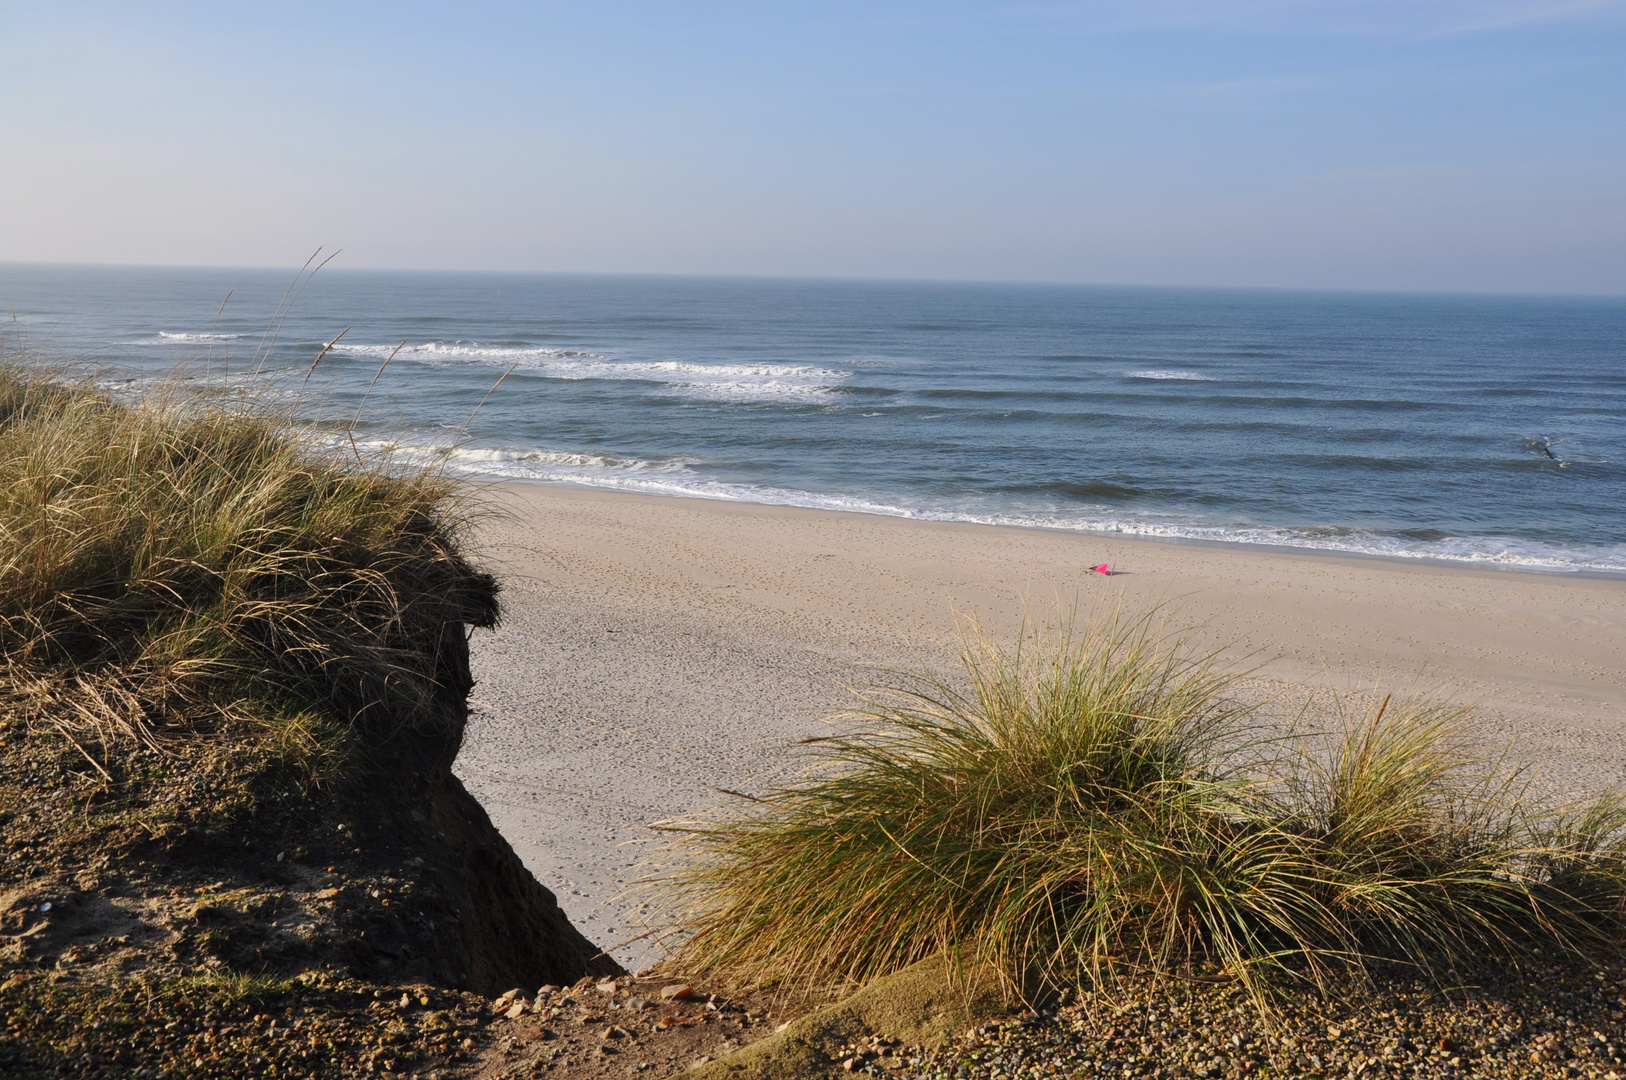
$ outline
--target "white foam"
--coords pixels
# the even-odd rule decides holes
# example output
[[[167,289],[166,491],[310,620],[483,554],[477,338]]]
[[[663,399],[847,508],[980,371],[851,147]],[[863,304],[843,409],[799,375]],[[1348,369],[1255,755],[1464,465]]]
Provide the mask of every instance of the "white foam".
[[[1160,380],[1189,381],[1217,381],[1214,377],[1198,372],[1179,370],[1148,369],[1124,372],[1123,377],[1129,379]]]
[[[768,363],[705,364],[683,361],[623,361],[586,351],[532,347],[483,346],[471,343],[427,343],[402,347],[396,358],[431,364],[476,363],[490,365],[517,365],[519,369],[551,378],[576,381],[589,380],[650,382],[659,385],[664,393],[715,400],[812,401],[824,399],[851,377],[852,372],[815,366]],[[352,345],[341,342],[334,350],[340,354],[383,358],[396,349],[388,345]]]
[[[502,364],[517,362],[523,367],[546,364],[553,361],[581,358],[604,359],[591,351],[540,347],[485,346],[474,343],[456,342],[408,343],[402,346],[391,344],[361,344],[345,341],[334,350],[344,355],[384,357],[394,354],[398,358],[433,364],[471,363]]]
[[[913,506],[897,501],[851,494],[830,494],[730,482],[704,475],[697,460],[673,458],[659,463],[612,455],[458,447],[448,453],[427,448],[394,447],[397,456],[409,461],[432,454],[463,474],[576,485],[609,490],[834,510],[915,519],[1054,529],[1085,533],[1279,547],[1335,553],[1540,570],[1626,572],[1626,543],[1579,550],[1505,537],[1457,537],[1429,542],[1359,530],[1305,529],[1265,526],[1225,526],[1121,516],[1042,512],[1002,512],[964,506]]]
[[[591,454],[553,451],[518,451],[472,447],[459,447],[451,450],[446,456],[458,466],[470,469],[493,469],[551,476],[593,471],[636,472],[686,471],[696,462],[689,459],[673,459],[659,463],[605,454]]]
[[[161,331],[157,333],[157,338],[167,341],[193,343],[215,343],[238,340],[244,336],[239,334],[166,332]]]
[[[1626,572],[1626,545],[1607,545],[1588,550],[1569,549],[1541,542],[1507,537],[1454,537],[1429,541],[1357,530],[1301,529],[1262,526],[1244,527],[1113,519],[1056,522],[1052,527],[1135,536],[1259,545],[1403,559],[1441,561],[1563,571],[1599,571]],[[1015,521],[1011,524],[1041,524]]]

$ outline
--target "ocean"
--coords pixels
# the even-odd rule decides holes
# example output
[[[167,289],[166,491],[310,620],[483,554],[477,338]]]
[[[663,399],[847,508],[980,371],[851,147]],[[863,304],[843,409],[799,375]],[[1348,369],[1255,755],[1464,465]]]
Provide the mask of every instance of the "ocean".
[[[1552,571],[1626,572],[1626,300],[904,282],[321,270],[276,317],[293,271],[0,265],[0,303],[11,311],[3,345],[97,377],[117,391],[177,375],[210,392],[270,394],[340,433],[351,424],[358,444],[416,461],[439,452],[456,472],[626,491],[1126,535],[1264,545]],[[304,384],[312,359],[343,332]]]

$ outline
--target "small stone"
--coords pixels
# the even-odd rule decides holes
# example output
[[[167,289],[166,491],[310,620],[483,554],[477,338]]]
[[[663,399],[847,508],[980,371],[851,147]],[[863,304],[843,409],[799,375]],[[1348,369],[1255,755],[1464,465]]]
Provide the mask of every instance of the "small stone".
[[[399,1002],[399,1007],[404,1009],[409,1007],[411,1003],[410,995],[403,993]]]
[[[694,990],[689,983],[667,985],[660,990],[660,997],[664,1000],[688,1000],[694,996]]]
[[[1341,1039],[1343,1035],[1343,1031],[1340,1027],[1334,1026],[1328,1026],[1327,1031],[1328,1039],[1336,1040]]]
[[[634,997],[627,1002],[627,1007],[634,1010],[641,1010],[650,1006],[646,999],[639,997]]]
[[[537,992],[537,997],[547,997],[559,992],[560,987],[552,984],[548,984],[539,988]]]
[[[504,1017],[511,1020],[517,1018],[523,1014],[526,1008],[525,1002],[521,1001],[517,1001],[503,1013]]]
[[[713,1060],[710,1055],[701,1055],[693,1061],[693,1066],[697,1067],[708,1063]]]
[[[596,989],[601,993],[608,995],[613,995],[618,989],[617,983],[612,979],[606,979],[596,983]]]
[[[842,1069],[849,1072],[855,1071],[862,1063],[860,1058],[854,1056],[843,1060],[841,1064]]]

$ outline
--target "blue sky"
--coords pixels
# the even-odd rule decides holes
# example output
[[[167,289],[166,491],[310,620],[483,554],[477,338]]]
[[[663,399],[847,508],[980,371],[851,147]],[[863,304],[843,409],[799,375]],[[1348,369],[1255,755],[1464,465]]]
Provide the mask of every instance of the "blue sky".
[[[321,243],[352,267],[819,275],[1294,287],[1626,293],[1626,2],[1191,2],[1148,0],[1136,3],[521,4],[0,4],[0,260],[292,266]]]

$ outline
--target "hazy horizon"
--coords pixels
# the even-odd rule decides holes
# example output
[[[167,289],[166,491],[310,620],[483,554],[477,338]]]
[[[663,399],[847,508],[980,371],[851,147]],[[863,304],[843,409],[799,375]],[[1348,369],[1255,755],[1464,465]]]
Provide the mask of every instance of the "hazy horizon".
[[[726,4],[395,6],[289,4],[270,12],[181,4],[146,12],[95,3],[12,11],[1,47],[0,262],[292,269],[318,244],[341,250],[345,269],[612,274],[1546,295],[1626,294],[1626,1],[1436,0],[1420,3],[1154,0],[1146,3],[831,4],[812,9]]]
[[[1394,296],[1532,299],[1626,300],[1626,291],[1565,291],[1474,289],[1426,289],[1159,282],[1066,280],[1054,279],[844,275],[836,274],[752,273],[614,270],[601,271],[411,267],[342,266],[343,250],[322,248],[316,262],[337,252],[338,257],[320,271],[317,281],[334,274],[373,274],[598,278],[787,282],[804,281],[811,284],[944,285],[1138,291],[1263,293]],[[0,260],[0,266],[61,269],[195,272],[229,274],[235,272],[276,275],[292,283],[301,265],[102,262],[70,262],[43,260]]]

